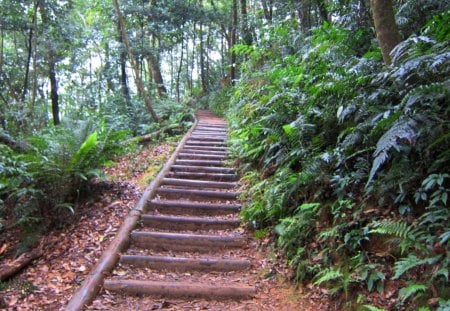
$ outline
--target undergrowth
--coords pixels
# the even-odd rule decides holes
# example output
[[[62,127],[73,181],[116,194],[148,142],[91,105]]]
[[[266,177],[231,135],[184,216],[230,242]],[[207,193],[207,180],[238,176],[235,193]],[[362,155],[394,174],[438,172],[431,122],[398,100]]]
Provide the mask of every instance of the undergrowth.
[[[448,202],[450,187],[450,79],[450,49],[447,32],[443,30],[444,21],[448,20],[449,12],[432,17],[419,35],[413,35],[402,42],[392,51],[392,66],[382,66],[379,49],[369,44],[365,52],[361,54],[358,36],[339,24],[318,26],[309,36],[299,33],[287,22],[269,27],[257,46],[236,45],[234,51],[244,59],[240,81],[234,88],[224,90],[212,101],[211,108],[228,116],[232,128],[231,141],[234,156],[239,162],[247,192],[243,198],[249,204],[242,212],[243,217],[260,233],[270,228],[276,233],[278,246],[285,252],[296,282],[311,282],[331,289],[331,294],[349,308],[357,305],[374,311],[370,298],[361,299],[358,293],[376,291],[383,292],[387,283],[398,286],[396,305],[391,308],[424,307],[446,308],[449,298],[449,263],[450,213]],[[230,109],[226,110],[229,93],[231,97]]]

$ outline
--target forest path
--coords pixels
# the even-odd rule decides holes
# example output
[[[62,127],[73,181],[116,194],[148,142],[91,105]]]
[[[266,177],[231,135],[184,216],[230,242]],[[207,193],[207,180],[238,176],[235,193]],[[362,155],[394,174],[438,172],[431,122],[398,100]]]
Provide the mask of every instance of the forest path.
[[[254,239],[251,233],[240,226],[238,194],[238,176],[228,159],[226,122],[207,111],[200,111],[196,114],[198,122],[182,141],[175,152],[175,157],[166,169],[153,195],[149,197],[137,224],[130,234],[128,248],[120,254],[119,262],[105,280],[102,288],[88,309],[93,310],[307,310],[320,310],[316,304],[311,305],[311,301],[299,298],[290,286],[281,286],[275,278],[276,272],[268,255],[259,249],[260,242]]]

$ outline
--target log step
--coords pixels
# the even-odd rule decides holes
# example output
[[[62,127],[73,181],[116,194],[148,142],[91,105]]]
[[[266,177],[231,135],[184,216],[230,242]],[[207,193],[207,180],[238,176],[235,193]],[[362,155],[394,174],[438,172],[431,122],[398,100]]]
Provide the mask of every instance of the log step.
[[[178,155],[178,158],[181,159],[203,160],[218,160],[218,161],[222,160],[226,160],[228,157],[225,155],[204,154],[188,153],[185,151],[184,151]]]
[[[179,282],[161,282],[153,281],[131,280],[108,280],[110,279],[104,281],[104,288],[109,291],[117,291],[124,293],[138,295],[146,295],[159,297],[184,298],[198,298],[218,300],[225,299],[233,299],[237,300],[242,299],[247,299],[253,297],[256,293],[255,287],[245,286],[223,286],[201,285],[197,283]]]
[[[191,148],[182,148],[181,153],[199,154],[208,155],[217,155],[228,156],[229,153],[225,151],[217,150],[206,150]]]
[[[203,166],[183,165],[176,165],[176,164],[171,166],[171,170],[173,171],[180,172],[192,172],[211,173],[232,174],[236,173],[234,168],[224,167],[213,167]]]
[[[244,246],[245,242],[244,238],[237,236],[202,235],[189,234],[179,233],[159,232],[135,231],[129,234],[133,245],[143,248],[160,251],[179,251],[202,252],[209,252],[213,250],[236,248]]]
[[[235,192],[226,192],[218,191],[198,190],[184,189],[170,188],[160,188],[156,190],[156,194],[163,198],[176,198],[174,199],[180,198],[203,199],[209,199],[232,200],[236,200],[241,193]]]
[[[217,215],[227,215],[240,212],[241,205],[237,204],[229,204],[205,203],[191,202],[169,201],[161,201],[153,200],[148,203],[148,210],[157,210],[162,213],[166,214],[177,215],[183,214],[196,215],[208,215],[212,216]]]
[[[207,151],[216,151],[227,152],[228,150],[228,148],[227,147],[213,146],[196,146],[184,145],[184,149],[194,149],[200,151],[200,150]]]
[[[227,146],[227,143],[225,142],[213,142],[203,141],[188,139],[186,142],[185,146],[210,146],[208,147],[217,146]]]
[[[163,178],[162,185],[182,186],[186,187],[207,188],[214,188],[231,189],[236,187],[238,183],[228,182],[205,181],[197,180],[186,179],[168,178]]]
[[[166,230],[219,230],[234,229],[240,226],[240,220],[236,219],[219,219],[215,218],[195,217],[187,217],[155,215],[142,215],[141,220],[144,226]]]
[[[170,172],[167,176],[171,178],[188,179],[206,180],[221,181],[237,181],[239,177],[235,174],[231,174],[211,173],[206,173],[186,172]]]
[[[207,167],[214,166],[225,166],[225,162],[224,161],[212,160],[191,160],[179,159],[175,161],[176,166],[177,165],[181,165],[198,166],[209,166]]]
[[[227,139],[227,137],[225,137],[218,135],[211,136],[203,135],[191,135],[190,140],[208,141],[217,142],[225,142]]]
[[[247,270],[250,266],[250,260],[244,260],[223,259],[209,258],[195,258],[173,257],[154,256],[132,255],[121,255],[120,260],[121,263],[137,267],[154,269],[155,270],[173,270],[182,272],[189,271],[218,271],[223,272]]]

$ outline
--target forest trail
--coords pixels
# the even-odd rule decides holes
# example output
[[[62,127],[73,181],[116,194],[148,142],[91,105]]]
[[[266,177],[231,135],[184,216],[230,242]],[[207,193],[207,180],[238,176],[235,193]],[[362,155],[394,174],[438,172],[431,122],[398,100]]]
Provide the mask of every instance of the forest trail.
[[[228,159],[227,142],[227,123],[207,111],[200,111],[196,114],[198,122],[180,143],[174,154],[176,158],[163,169],[164,176],[154,192],[148,199],[137,225],[130,234],[130,245],[120,256],[119,262],[105,279],[102,288],[88,309],[93,310],[266,310],[308,310],[310,302],[297,297],[289,286],[280,286],[266,254],[258,249],[258,242],[240,224],[239,211],[241,206],[238,201],[238,176]],[[72,310],[73,302],[73,298],[67,310]],[[316,305],[310,309],[321,310]]]

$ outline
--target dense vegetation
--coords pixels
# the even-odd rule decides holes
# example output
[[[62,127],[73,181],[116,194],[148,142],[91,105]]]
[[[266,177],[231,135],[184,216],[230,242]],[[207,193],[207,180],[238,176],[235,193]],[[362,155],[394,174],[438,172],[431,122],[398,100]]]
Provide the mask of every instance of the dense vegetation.
[[[449,307],[449,262],[450,214],[448,203],[450,184],[449,72],[450,68],[450,0],[210,0],[91,1],[79,0],[54,1],[46,0],[20,1],[0,0],[0,233],[15,227],[21,228],[25,247],[43,232],[76,216],[76,207],[93,177],[99,177],[100,168],[115,154],[126,151],[124,141],[162,129],[189,126],[192,110],[206,106],[229,119],[232,129],[232,148],[243,173],[248,203],[242,214],[258,235],[274,236],[279,248],[285,253],[295,281],[326,286],[341,308],[426,308],[443,310]],[[378,300],[368,292],[384,292],[384,301]]]
[[[285,252],[296,282],[310,282],[327,287],[344,303],[341,307],[350,308],[364,305],[373,310],[371,296],[363,292],[389,292],[395,287],[396,303],[384,303],[387,308],[417,307],[446,309],[450,306],[449,265],[450,211],[448,205],[448,195],[450,191],[450,79],[450,40],[448,3],[428,1],[422,8],[420,20],[416,14],[420,1],[406,1],[397,7],[397,17],[404,39],[391,52],[391,65],[384,65],[370,23],[358,24],[358,11],[351,8],[345,12],[339,12],[333,24],[326,23],[302,32],[298,21],[281,14],[279,21],[262,27],[259,40],[252,45],[239,44],[233,49],[242,59],[240,80],[234,88],[222,91],[211,106],[218,112],[228,115],[232,126],[232,144],[243,171],[248,190],[246,198],[249,203],[243,214],[260,235],[272,231],[276,233],[278,246]]]

